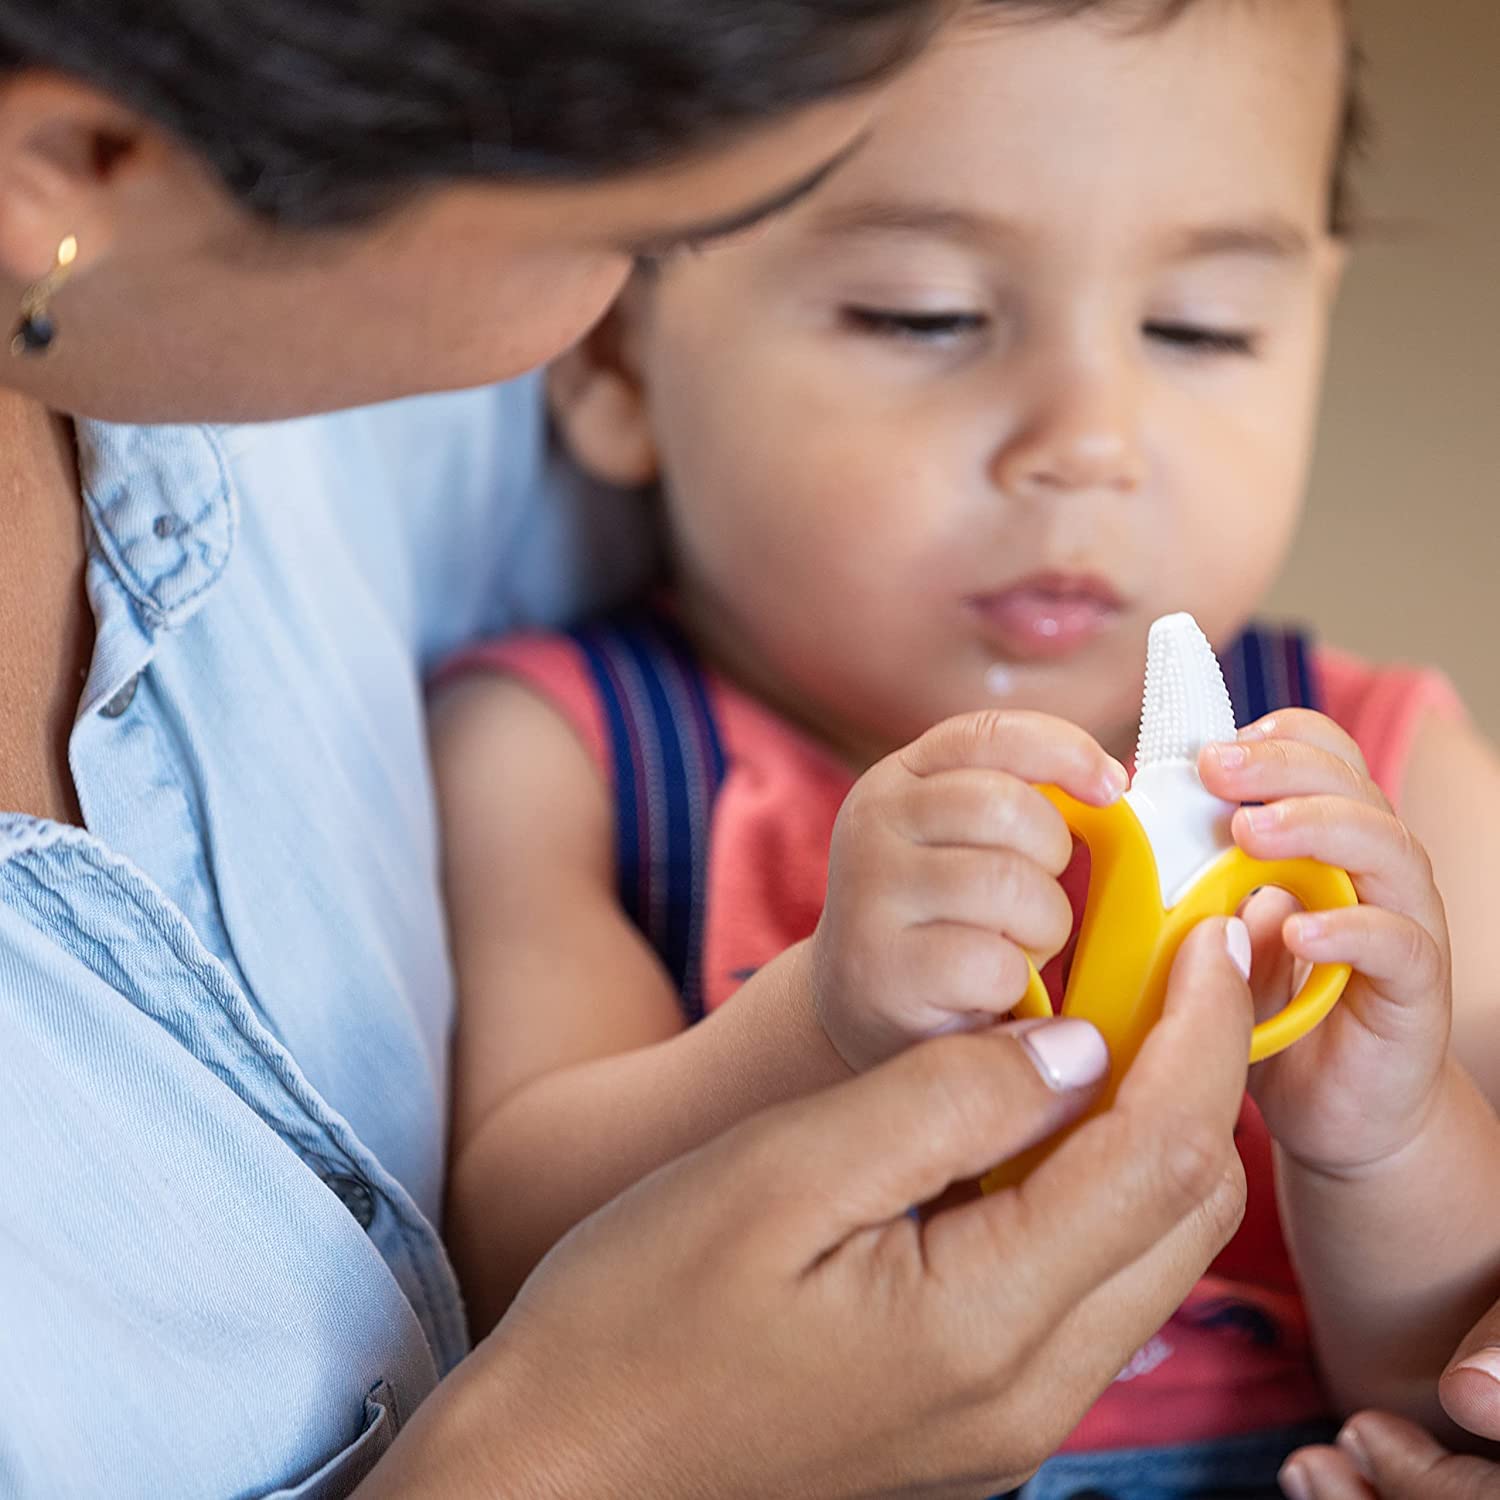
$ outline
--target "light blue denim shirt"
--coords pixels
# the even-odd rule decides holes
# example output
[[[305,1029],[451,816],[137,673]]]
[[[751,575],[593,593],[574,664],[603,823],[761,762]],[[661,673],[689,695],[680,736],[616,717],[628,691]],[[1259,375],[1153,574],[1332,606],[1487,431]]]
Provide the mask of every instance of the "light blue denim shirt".
[[[234,429],[79,427],[97,643],[69,750],[87,832],[0,814],[0,1496],[336,1497],[351,1490],[421,1399],[466,1350],[461,1303],[438,1236],[452,988],[440,910],[432,797],[424,750],[421,670],[470,634],[565,615],[639,575],[639,522],[548,474],[536,382],[281,425]]]

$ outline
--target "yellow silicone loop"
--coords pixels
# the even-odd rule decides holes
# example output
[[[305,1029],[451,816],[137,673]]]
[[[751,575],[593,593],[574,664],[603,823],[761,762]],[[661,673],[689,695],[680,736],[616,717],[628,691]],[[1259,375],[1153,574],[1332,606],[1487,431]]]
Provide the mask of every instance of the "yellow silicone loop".
[[[1183,939],[1204,918],[1232,916],[1255,890],[1264,887],[1284,888],[1310,910],[1329,910],[1358,904],[1347,873],[1305,860],[1258,862],[1233,848],[1209,866],[1172,910],[1163,911],[1158,873],[1148,835],[1124,799],[1102,809],[1080,803],[1053,787],[1042,787],[1043,794],[1058,807],[1071,831],[1087,845],[1091,859],[1089,890],[1063,1004],[1063,1014],[1089,1020],[1102,1034],[1111,1055],[1111,1077],[1084,1118],[1105,1110],[1161,1014],[1171,966]],[[1317,965],[1288,1007],[1253,1030],[1251,1061],[1271,1056],[1308,1033],[1325,1018],[1340,997],[1351,973],[1346,965]],[[995,1168],[983,1181],[984,1191],[993,1192],[1022,1181],[1059,1144],[1056,1136]],[[1051,1015],[1050,1002],[1033,964],[1020,1016]]]
[[[1029,976],[1027,988],[1022,999],[1011,1012],[1012,1019],[1051,1019],[1054,1013],[1049,993],[1034,963],[1029,960]]]
[[[1306,859],[1258,862],[1237,849],[1229,851],[1197,881],[1183,904],[1200,916],[1234,913],[1255,890],[1271,886],[1288,892],[1310,911],[1329,911],[1359,904],[1351,879],[1344,871]],[[1326,1018],[1341,996],[1352,972],[1345,964],[1316,964],[1302,987],[1283,1010],[1256,1026],[1252,1035],[1251,1062],[1257,1062],[1276,1054],[1307,1034]]]

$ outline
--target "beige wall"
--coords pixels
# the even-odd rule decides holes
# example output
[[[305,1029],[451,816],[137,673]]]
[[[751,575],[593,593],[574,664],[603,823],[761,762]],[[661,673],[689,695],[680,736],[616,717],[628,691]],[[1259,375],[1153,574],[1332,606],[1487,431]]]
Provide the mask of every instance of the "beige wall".
[[[1273,602],[1280,611],[1312,620],[1325,637],[1366,653],[1439,663],[1455,677],[1481,724],[1500,738],[1500,0],[1355,0],[1366,45],[1377,139],[1362,179],[1362,204],[1372,227],[1356,252],[1337,326],[1323,432],[1303,538]]]

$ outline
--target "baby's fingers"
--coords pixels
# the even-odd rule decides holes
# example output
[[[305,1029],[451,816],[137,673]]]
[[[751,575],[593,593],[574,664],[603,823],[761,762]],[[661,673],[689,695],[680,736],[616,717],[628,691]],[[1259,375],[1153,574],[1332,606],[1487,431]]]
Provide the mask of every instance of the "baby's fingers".
[[[1263,860],[1307,858],[1349,871],[1360,901],[1409,915],[1434,931],[1445,931],[1445,920],[1427,852],[1398,818],[1387,810],[1338,796],[1296,797],[1265,806],[1241,808],[1234,816],[1232,830],[1237,843],[1251,857]]]
[[[1274,739],[1296,741],[1328,751],[1365,772],[1367,768],[1363,754],[1354,738],[1335,721],[1323,713],[1301,708],[1291,708],[1276,711],[1242,728],[1237,735],[1241,743],[1253,743]]]
[[[1294,957],[1314,963],[1345,963],[1358,972],[1377,993],[1402,1009],[1422,1007],[1421,1013],[1411,1009],[1412,1018],[1424,1029],[1432,1024],[1426,1006],[1447,992],[1447,956],[1437,938],[1417,921],[1374,906],[1360,906],[1328,912],[1302,913],[1288,917],[1283,927],[1283,940]]]
[[[1338,795],[1387,810],[1390,806],[1382,791],[1370,778],[1356,748],[1352,758],[1324,745],[1291,739],[1276,738],[1263,741],[1208,745],[1200,756],[1199,769],[1206,786],[1217,795],[1236,803],[1269,801],[1295,796]]]
[[[913,927],[936,924],[955,924],[985,929],[1006,936],[1028,953],[1049,955],[1062,949],[1074,924],[1072,908],[1060,885],[1037,865],[1009,850],[914,849],[901,898],[906,919]]]
[[[1010,849],[1055,876],[1062,874],[1073,854],[1073,839],[1060,813],[1036,788],[1008,773],[967,768],[923,777],[907,777],[892,804],[892,826],[914,844],[931,847],[951,846],[978,849]]]
[[[893,962],[890,976],[896,990],[908,997],[908,1007],[899,1019],[903,1033],[896,1045],[911,1040],[911,1035],[928,1036],[983,1027],[1012,1011],[1026,992],[1031,972],[1026,954],[1010,940],[990,930],[950,923],[935,923],[909,932]]]
[[[1127,772],[1082,729],[1065,721],[1035,712],[987,711],[945,721],[899,752],[896,759],[913,775],[926,777],[964,768],[1003,771],[1026,782],[1057,785],[1079,800],[1103,806],[1115,802],[1128,786]]]

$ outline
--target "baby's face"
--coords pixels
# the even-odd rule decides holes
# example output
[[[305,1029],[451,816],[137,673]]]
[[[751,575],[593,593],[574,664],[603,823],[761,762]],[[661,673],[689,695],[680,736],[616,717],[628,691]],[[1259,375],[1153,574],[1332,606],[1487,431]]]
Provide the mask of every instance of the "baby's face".
[[[894,91],[865,147],[813,200],[746,241],[670,265],[635,298],[626,342],[643,380],[645,418],[664,480],[685,606],[722,660],[779,706],[867,761],[951,714],[991,705],[1036,708],[1078,721],[1117,747],[1133,728],[1149,622],[1185,608],[1221,643],[1246,621],[1277,571],[1299,512],[1339,253],[1328,231],[1330,177],[1342,100],[1342,38],[1333,5],[1299,0],[1199,0],[1166,28],[1132,32],[1118,17],[1018,23],[1001,12],[961,26]]]

